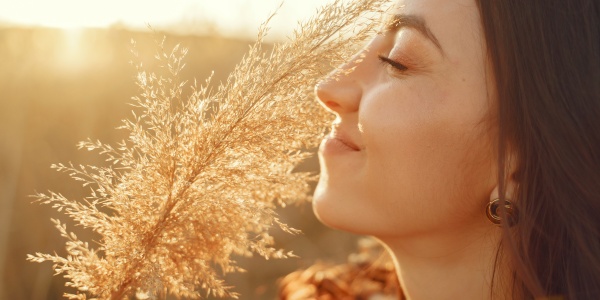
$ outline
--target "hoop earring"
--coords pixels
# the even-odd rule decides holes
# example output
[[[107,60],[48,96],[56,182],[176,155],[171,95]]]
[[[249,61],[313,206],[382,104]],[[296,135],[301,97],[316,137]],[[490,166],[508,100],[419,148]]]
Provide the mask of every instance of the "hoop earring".
[[[492,200],[488,204],[486,208],[486,214],[488,219],[494,224],[499,225],[502,223],[502,218],[499,214],[499,210],[501,203],[501,198],[497,198]],[[504,205],[506,212],[506,219],[508,223],[509,227],[510,227],[516,224],[518,220],[517,215],[517,210],[509,200],[504,200]]]

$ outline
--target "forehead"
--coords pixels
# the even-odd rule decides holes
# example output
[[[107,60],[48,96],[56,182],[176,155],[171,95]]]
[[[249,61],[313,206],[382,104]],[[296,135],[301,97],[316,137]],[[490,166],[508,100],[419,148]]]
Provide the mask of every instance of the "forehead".
[[[476,0],[396,0],[394,6],[394,10],[401,10],[415,13],[419,13],[433,17],[443,17],[447,15],[456,15],[460,17],[478,18],[478,10]]]
[[[414,15],[423,19],[432,33],[438,40],[441,46],[451,59],[466,55],[474,55],[473,51],[477,52],[481,52],[483,42],[479,11],[475,0],[400,0],[395,2],[394,8],[390,11],[393,14],[399,14]]]

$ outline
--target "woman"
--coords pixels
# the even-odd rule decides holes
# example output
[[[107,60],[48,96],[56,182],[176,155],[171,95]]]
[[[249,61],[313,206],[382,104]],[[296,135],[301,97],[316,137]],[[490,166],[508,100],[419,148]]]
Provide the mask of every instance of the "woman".
[[[389,23],[353,60],[316,87],[316,94],[323,105],[338,116],[330,133],[320,147],[321,177],[314,196],[314,211],[321,221],[331,227],[376,237],[392,254],[404,296],[408,299],[523,299],[558,296],[567,299],[600,299],[600,3],[596,0],[556,0],[534,1],[512,0],[400,0],[396,5]]]

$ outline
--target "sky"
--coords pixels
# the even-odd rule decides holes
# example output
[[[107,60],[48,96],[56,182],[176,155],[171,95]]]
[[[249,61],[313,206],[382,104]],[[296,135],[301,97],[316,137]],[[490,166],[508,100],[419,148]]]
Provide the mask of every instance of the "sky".
[[[182,33],[200,34],[217,31],[226,35],[254,36],[259,25],[278,7],[283,0],[122,0],[3,0],[0,4],[0,23],[15,25],[58,27],[59,28],[72,29],[84,27],[97,27],[122,26],[145,29],[149,25],[156,29],[169,29]],[[275,35],[285,35],[291,32],[299,20],[304,19],[313,14],[317,7],[329,1],[323,0],[286,0],[271,24],[271,33]]]

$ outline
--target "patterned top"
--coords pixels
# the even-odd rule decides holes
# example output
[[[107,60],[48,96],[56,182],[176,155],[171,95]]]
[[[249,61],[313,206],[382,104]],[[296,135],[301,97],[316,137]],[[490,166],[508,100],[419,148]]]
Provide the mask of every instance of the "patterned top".
[[[349,256],[347,263],[338,265],[318,263],[305,270],[296,271],[282,278],[280,282],[279,300],[304,300],[308,299],[315,300],[351,299],[370,300],[391,300],[404,299],[400,289],[393,262],[377,241],[370,239],[361,239],[358,252]]]

